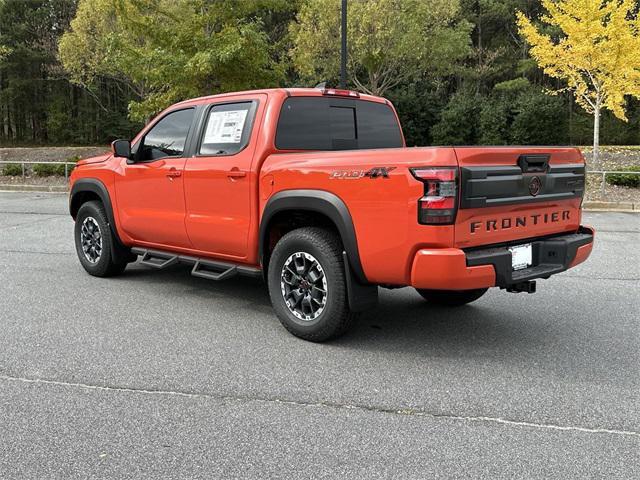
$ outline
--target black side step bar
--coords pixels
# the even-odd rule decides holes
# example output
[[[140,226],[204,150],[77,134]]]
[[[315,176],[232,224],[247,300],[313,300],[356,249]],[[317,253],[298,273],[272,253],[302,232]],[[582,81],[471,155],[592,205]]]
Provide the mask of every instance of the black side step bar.
[[[191,272],[192,275],[198,277],[218,281],[233,277],[238,274],[237,266],[233,265],[225,266],[200,259],[195,263]]]
[[[178,256],[175,255],[165,254],[161,252],[153,252],[145,250],[142,254],[142,258],[140,260],[140,264],[154,268],[158,269],[162,269],[170,266],[178,262]]]
[[[218,281],[227,279],[239,275],[257,277],[261,277],[262,273],[260,269],[236,263],[224,262],[208,259],[176,254],[162,251],[138,248],[132,248],[132,253],[143,256],[140,260],[140,264],[157,269],[163,269],[175,264],[180,263],[193,265],[191,275],[201,278]]]

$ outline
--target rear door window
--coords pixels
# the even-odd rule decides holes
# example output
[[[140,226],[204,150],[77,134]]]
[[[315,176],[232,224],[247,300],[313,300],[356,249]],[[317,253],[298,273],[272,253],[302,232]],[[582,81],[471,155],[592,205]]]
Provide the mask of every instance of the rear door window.
[[[403,146],[401,132],[393,110],[386,104],[360,100],[320,97],[290,97],[283,104],[280,114],[276,135],[276,148],[283,150],[338,150],[380,148],[394,148]]]
[[[233,155],[244,149],[248,142],[257,104],[256,100],[243,102],[214,105],[209,109],[198,152],[201,155],[209,156],[224,155]]]

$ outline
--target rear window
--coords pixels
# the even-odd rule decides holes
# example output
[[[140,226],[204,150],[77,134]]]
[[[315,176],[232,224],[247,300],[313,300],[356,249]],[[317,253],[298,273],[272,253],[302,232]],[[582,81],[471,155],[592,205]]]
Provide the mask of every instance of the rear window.
[[[402,147],[402,138],[400,129],[393,111],[389,106],[385,104],[361,100],[321,97],[290,97],[283,104],[280,114],[276,135],[276,148],[283,150],[336,150],[390,148]]]

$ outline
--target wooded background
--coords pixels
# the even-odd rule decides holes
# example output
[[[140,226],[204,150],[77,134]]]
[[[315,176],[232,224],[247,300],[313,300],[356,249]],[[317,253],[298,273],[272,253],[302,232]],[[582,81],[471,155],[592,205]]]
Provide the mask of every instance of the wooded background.
[[[246,88],[309,86],[324,81],[337,86],[338,74],[340,0],[217,0],[0,0],[0,146],[105,144],[115,138],[130,138],[153,113],[176,101],[190,97]],[[350,88],[383,94],[396,104],[409,145],[454,144],[591,144],[593,118],[574,104],[570,93],[553,96],[545,94],[545,88],[557,89],[563,86],[545,76],[530,57],[516,25],[516,10],[534,19],[542,14],[539,0],[403,0],[349,1]],[[602,120],[601,143],[615,145],[640,144],[640,104],[629,99],[626,124],[606,112]]]

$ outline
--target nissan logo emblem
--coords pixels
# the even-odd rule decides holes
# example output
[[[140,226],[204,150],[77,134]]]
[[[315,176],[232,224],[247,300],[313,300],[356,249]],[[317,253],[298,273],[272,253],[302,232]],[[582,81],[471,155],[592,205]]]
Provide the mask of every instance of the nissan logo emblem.
[[[541,189],[542,183],[541,185],[541,181],[538,176],[534,176],[530,181],[528,186],[529,192],[532,196],[537,196],[539,193]]]

